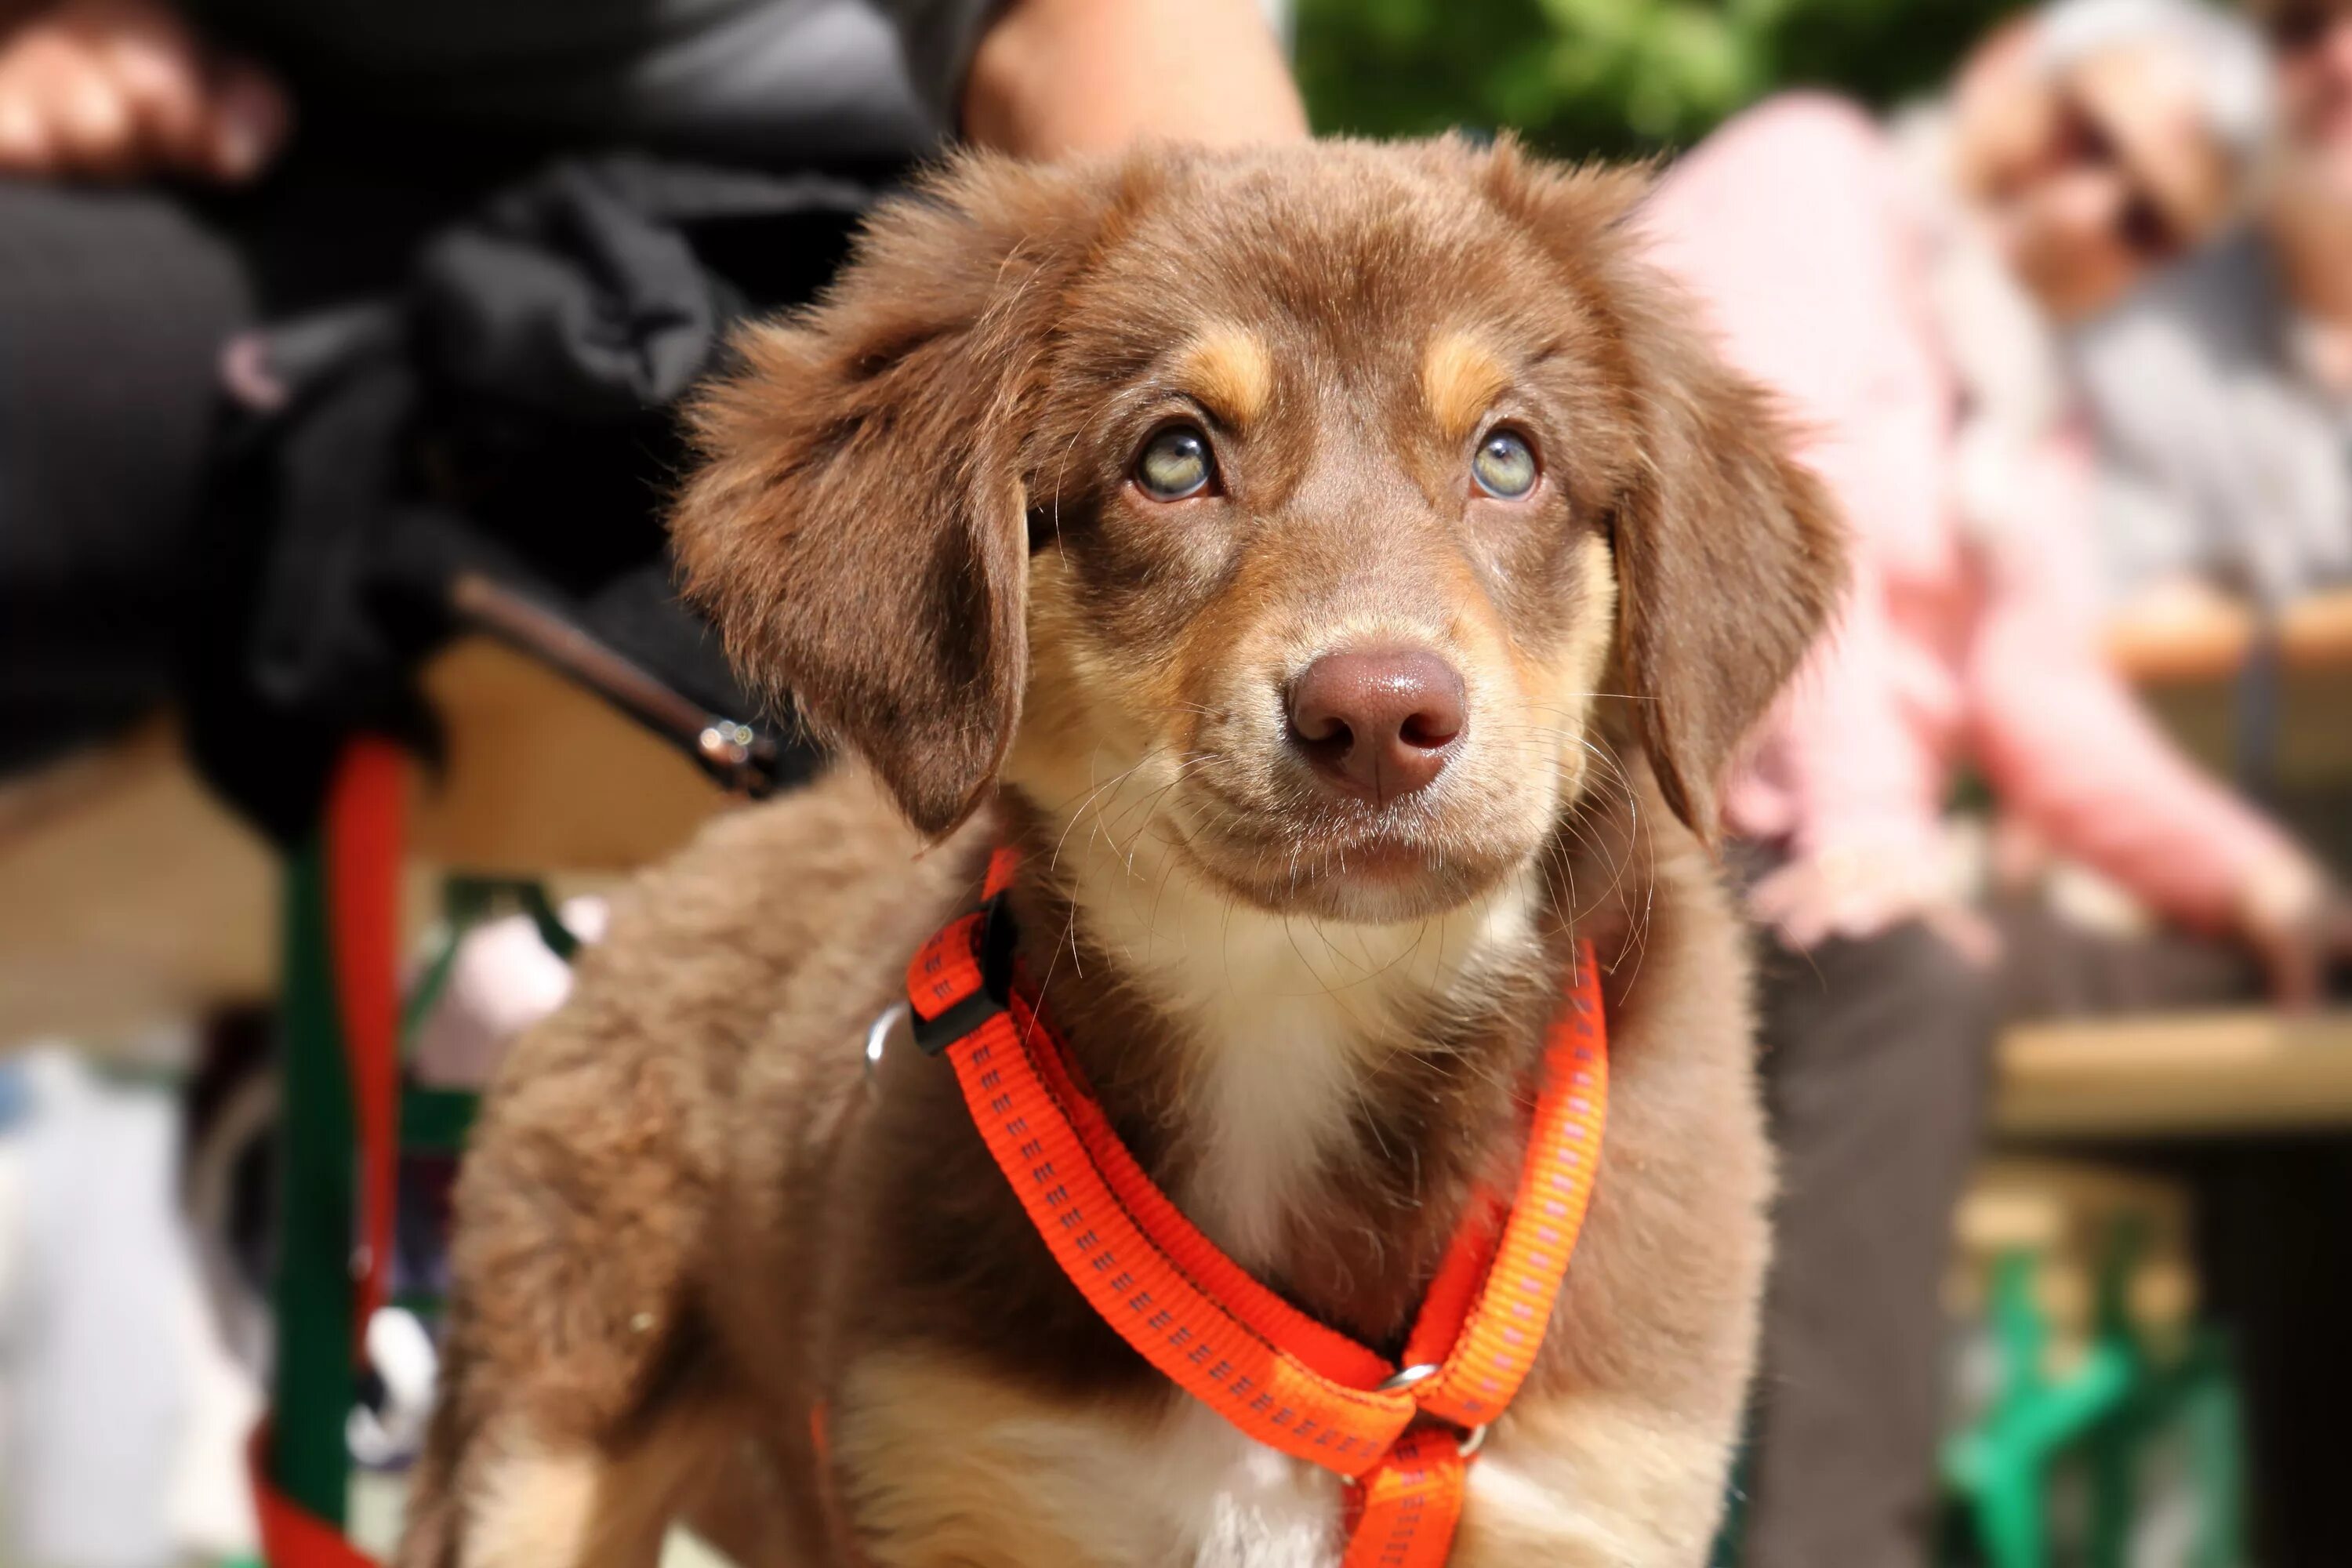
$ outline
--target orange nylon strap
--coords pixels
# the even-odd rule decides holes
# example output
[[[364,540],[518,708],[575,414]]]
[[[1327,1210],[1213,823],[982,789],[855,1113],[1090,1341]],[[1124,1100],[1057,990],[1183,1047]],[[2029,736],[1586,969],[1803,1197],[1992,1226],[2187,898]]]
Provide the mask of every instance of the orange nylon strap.
[[[1358,1495],[1340,1568],[1436,1568],[1448,1561],[1465,1492],[1469,1458],[1457,1434],[1439,1426],[1422,1426],[1408,1432],[1377,1469],[1365,1479]]]
[[[986,870],[982,898],[995,898],[1010,890],[1019,862],[1018,852],[1009,847],[1000,847],[992,850]]]
[[[1476,1194],[1433,1279],[1406,1347],[1407,1365],[1439,1369],[1407,1387],[1382,1388],[1395,1370],[1386,1359],[1296,1310],[1227,1258],[1177,1210],[1125,1148],[1017,974],[1002,901],[1017,861],[1002,848],[991,859],[982,910],[953,921],[920,950],[908,971],[908,993],[923,1048],[950,1058],[982,1139],[1062,1268],[1106,1321],[1158,1369],[1252,1438],[1355,1481],[1346,1568],[1436,1568],[1448,1555],[1475,1445],[1452,1427],[1476,1432],[1507,1406],[1538,1353],[1591,1196],[1606,1110],[1608,1064],[1598,975],[1588,943],[1579,945],[1570,993],[1549,1035],[1517,1194],[1507,1206],[1492,1192]]]
[[[1410,1393],[1342,1384],[1270,1340],[1206,1292],[1146,1233],[1092,1161],[1067,1104],[1059,1100],[1023,1037],[1035,1021],[999,1010],[946,1048],[980,1132],[1055,1259],[1098,1314],[1158,1369],[1260,1442],[1354,1479],[1376,1465],[1418,1413]],[[919,1017],[934,1019],[980,985],[973,925],[983,917],[967,916],[948,927],[919,954],[909,971],[909,994]]]
[[[1450,1343],[1439,1374],[1412,1390],[1423,1411],[1464,1427],[1483,1426],[1503,1412],[1534,1363],[1583,1225],[1597,1173],[1608,1096],[1608,1066],[1598,967],[1588,943],[1579,943],[1570,993],[1552,1025],[1545,1055],[1544,1072],[1518,1186],[1482,1287],[1456,1330],[1424,1349]],[[1409,1342],[1408,1356],[1417,1359],[1424,1348]]]
[[[1353,1388],[1371,1390],[1392,1376],[1395,1368],[1384,1358],[1298,1310],[1235,1264],[1190,1222],[1147,1175],[1115,1132],[1095,1097],[1077,1080],[1076,1067],[1036,1017],[1026,994],[1017,990],[1010,999],[1015,1026],[1032,1045],[1030,1055],[1056,1104],[1066,1109],[1087,1152],[1121,1207],[1132,1215],[1152,1245],[1188,1279],[1255,1332],[1290,1352],[1323,1376]],[[1044,1034],[1046,1049],[1034,1045]]]

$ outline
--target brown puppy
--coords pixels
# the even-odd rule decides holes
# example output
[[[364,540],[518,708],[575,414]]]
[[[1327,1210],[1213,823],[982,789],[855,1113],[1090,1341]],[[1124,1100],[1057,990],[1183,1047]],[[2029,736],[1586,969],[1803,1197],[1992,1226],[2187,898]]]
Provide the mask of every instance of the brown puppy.
[[[1508,1181],[1521,1150],[1514,1098],[1558,997],[1573,935],[1595,942],[1605,973],[1616,1085],[1596,1197],[1538,1367],[1474,1468],[1456,1563],[1697,1564],[1712,1532],[1749,1367],[1769,1173],[1753,1092],[1742,947],[1699,843],[1727,756],[1819,627],[1838,580],[1834,531],[1759,397],[1706,353],[1626,231],[1640,182],[1450,141],[1402,148],[1330,144],[1220,157],[1166,151],[1069,170],[965,160],[877,217],[843,282],[817,310],[755,332],[697,416],[706,463],[681,498],[677,546],[735,656],[861,763],[796,799],[730,818],[637,887],[562,1011],[520,1043],[487,1106],[462,1187],[447,1385],[414,1503],[405,1568],[647,1562],[666,1520],[692,1519],[746,1558],[791,1563],[1321,1565],[1337,1562],[1342,1495],[1331,1477],[1249,1442],[1150,1371],[1060,1274],[982,1146],[946,1066],[898,1043],[868,1082],[861,1046],[920,940],[974,896],[986,847],[1010,835],[1027,849],[1014,900],[1029,969],[1129,1148],[1214,1241],[1315,1317],[1392,1351],[1476,1181]],[[830,1408],[831,1463],[813,1455],[810,1415]]]

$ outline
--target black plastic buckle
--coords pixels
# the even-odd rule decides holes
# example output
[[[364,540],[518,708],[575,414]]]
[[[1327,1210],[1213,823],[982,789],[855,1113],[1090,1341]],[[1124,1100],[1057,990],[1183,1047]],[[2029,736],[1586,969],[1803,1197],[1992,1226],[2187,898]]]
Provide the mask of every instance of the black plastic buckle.
[[[1000,893],[983,900],[979,909],[981,919],[978,950],[982,979],[980,987],[928,1021],[910,1007],[910,1029],[916,1044],[926,1055],[935,1057],[983,1026],[991,1016],[1009,1010],[1017,942],[1017,926],[1009,910],[1004,907],[1004,895]]]

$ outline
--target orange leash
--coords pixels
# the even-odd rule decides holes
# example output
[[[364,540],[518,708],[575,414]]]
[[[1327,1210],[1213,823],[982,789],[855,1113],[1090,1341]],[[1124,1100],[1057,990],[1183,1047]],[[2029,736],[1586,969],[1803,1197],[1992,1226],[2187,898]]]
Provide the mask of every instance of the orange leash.
[[[1003,848],[992,858],[982,906],[937,932],[909,964],[908,988],[918,1044],[951,1063],[978,1130],[1056,1261],[1100,1316],[1157,1369],[1254,1440],[1331,1470],[1351,1483],[1345,1568],[1435,1568],[1448,1560],[1472,1463],[1487,1425],[1507,1408],[1537,1356],[1590,1201],[1606,1114],[1607,1050],[1597,971],[1589,944],[1580,944],[1568,994],[1549,1033],[1519,1187],[1510,1203],[1480,1193],[1450,1246],[1407,1342],[1404,1368],[1297,1310],[1222,1253],[1162,1194],[1119,1141],[1015,968],[1011,918],[1002,906],[1017,858]]]

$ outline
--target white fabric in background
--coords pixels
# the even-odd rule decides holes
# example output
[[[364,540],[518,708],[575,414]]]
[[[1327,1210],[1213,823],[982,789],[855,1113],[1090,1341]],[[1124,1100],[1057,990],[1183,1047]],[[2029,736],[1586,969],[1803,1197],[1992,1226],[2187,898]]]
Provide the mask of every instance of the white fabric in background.
[[[16,1058],[32,1085],[31,1110],[0,1142],[14,1192],[0,1222],[0,1405],[5,1405],[4,1559],[19,1568],[158,1568],[188,1557],[249,1552],[255,1535],[240,1464],[243,1440],[258,1408],[257,1392],[220,1349],[202,1296],[177,1203],[179,1105],[165,1087],[107,1081],[67,1048],[49,1047]]]
[[[569,994],[572,979],[570,964],[551,952],[529,917],[515,915],[484,922],[464,937],[443,993],[420,1026],[410,1059],[418,1082],[438,1088],[478,1090],[485,1086],[514,1036],[556,1009]],[[581,897],[566,900],[557,912],[567,929],[586,944],[603,938],[608,911],[602,898]]]

